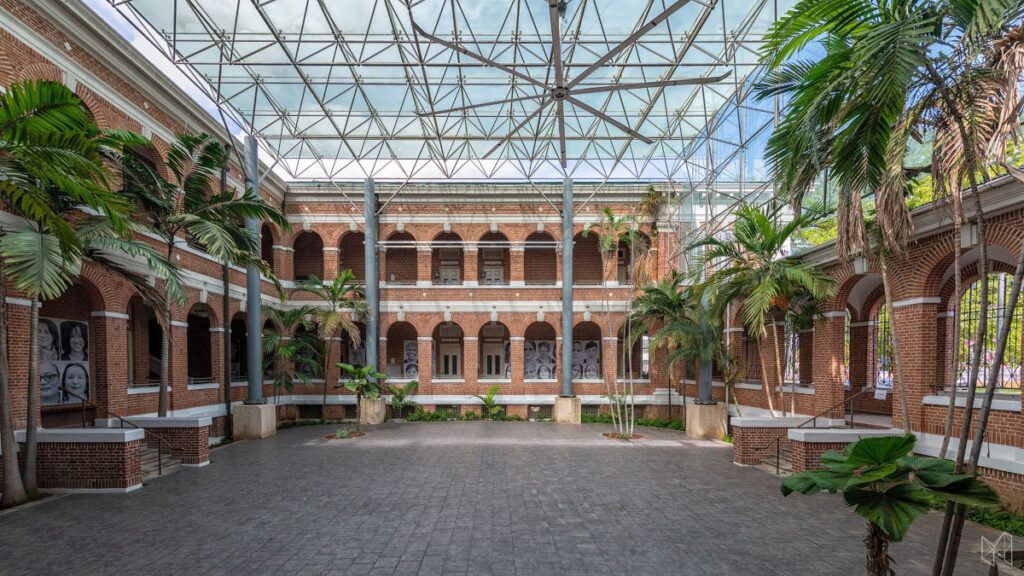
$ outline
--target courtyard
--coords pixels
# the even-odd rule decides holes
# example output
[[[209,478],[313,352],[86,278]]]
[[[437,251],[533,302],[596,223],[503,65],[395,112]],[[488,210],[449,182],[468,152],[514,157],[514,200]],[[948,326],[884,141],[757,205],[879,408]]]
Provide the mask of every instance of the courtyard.
[[[0,515],[0,555],[3,574],[476,574],[848,575],[859,572],[864,563],[864,522],[847,509],[838,497],[781,497],[778,478],[761,470],[732,465],[728,443],[693,440],[676,431],[642,428],[645,439],[629,443],[600,437],[609,426],[498,422],[388,423],[357,439],[324,440],[337,426],[298,427],[263,440],[239,442],[212,450],[208,467],[181,469],[125,496],[79,494],[55,497]],[[928,574],[941,514],[931,513],[915,523],[904,543],[893,544],[892,553],[900,575]],[[985,574],[987,570],[974,551],[985,528],[967,525],[957,575]]]

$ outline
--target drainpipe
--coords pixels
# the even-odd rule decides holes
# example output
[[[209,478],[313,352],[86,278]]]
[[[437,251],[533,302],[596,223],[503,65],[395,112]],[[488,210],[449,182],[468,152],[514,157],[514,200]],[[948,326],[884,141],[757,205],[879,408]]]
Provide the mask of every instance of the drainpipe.
[[[573,312],[573,184],[571,178],[565,178],[563,182],[562,199],[562,340],[562,386],[561,397],[574,397],[572,382],[572,352]]]
[[[262,394],[262,345],[259,337],[247,337],[248,397],[245,404],[262,404],[266,402]],[[261,309],[261,280],[259,271],[255,266],[248,266],[246,275],[247,301],[247,322],[248,332],[253,335],[260,334],[262,326]],[[245,139],[244,152],[245,187],[252,190],[258,197],[259,185],[259,167],[257,142],[254,136],[248,134]],[[260,223],[258,219],[246,218],[246,229],[254,238],[258,238]]]

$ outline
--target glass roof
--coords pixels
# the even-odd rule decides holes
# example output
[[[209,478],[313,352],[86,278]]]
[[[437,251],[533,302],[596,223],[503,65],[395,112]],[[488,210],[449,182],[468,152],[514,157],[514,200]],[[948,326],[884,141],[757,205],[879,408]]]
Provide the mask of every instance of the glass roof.
[[[293,180],[353,181],[371,177],[383,181],[476,180],[557,180],[567,175],[577,180],[680,182],[691,190],[724,180],[731,184],[701,198],[710,205],[712,196],[742,197],[750,190],[763,190],[765,177],[761,149],[776,115],[777,103],[747,101],[747,86],[761,72],[756,64],[763,34],[792,0],[366,0],[220,0],[213,2],[154,0],[108,0],[137,30],[181,66],[222,111],[224,123],[257,133],[262,143]]]

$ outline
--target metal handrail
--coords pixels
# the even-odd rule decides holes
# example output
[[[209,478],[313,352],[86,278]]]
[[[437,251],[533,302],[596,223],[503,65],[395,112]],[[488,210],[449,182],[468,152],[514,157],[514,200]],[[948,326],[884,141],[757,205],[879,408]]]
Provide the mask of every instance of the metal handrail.
[[[158,434],[141,427],[113,412],[106,408],[101,407],[90,400],[62,386],[58,388],[66,393],[79,399],[82,403],[83,421],[83,427],[85,420],[85,407],[87,403],[98,410],[104,411],[107,415],[118,419],[122,429],[126,423],[133,428],[137,429],[141,429],[148,435],[150,435],[159,441],[157,445],[158,455],[158,475],[162,475],[162,444],[166,445],[170,453],[173,453],[173,446],[165,439]]]
[[[791,428],[787,428],[772,440],[762,446],[752,448],[751,451],[761,451],[771,447],[774,443],[776,450],[776,475],[779,475],[781,455],[781,440],[783,436],[788,435],[788,430],[801,428],[807,424],[814,423],[816,428],[816,419],[849,402],[851,407],[851,428],[853,428],[853,400],[864,394],[875,390],[875,386],[865,386],[862,390],[852,396],[841,401],[823,410],[806,420]]]

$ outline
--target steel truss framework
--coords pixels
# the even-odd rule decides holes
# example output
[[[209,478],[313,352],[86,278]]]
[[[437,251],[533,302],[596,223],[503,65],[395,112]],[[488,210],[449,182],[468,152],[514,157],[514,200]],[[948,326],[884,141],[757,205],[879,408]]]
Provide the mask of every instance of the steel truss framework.
[[[757,62],[763,34],[792,0],[569,0],[556,22],[557,0],[154,0],[107,0],[218,106],[224,124],[258,135],[261,144],[291,179],[337,182],[373,178],[380,181],[495,180],[537,182],[569,178],[586,182],[648,181],[664,187],[681,226],[677,233],[720,227],[734,204],[770,193],[761,151],[778,114],[778,102],[755,102],[748,96],[750,83],[761,74]],[[571,86],[573,93],[553,106],[553,87]]]

